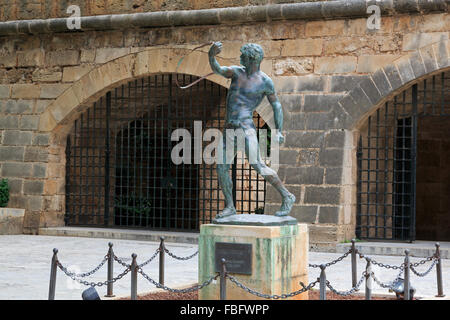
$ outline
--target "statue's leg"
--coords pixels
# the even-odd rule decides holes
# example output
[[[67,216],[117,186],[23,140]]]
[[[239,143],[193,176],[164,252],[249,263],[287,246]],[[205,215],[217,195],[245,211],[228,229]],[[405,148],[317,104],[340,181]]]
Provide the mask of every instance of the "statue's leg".
[[[224,134],[223,141],[223,145],[222,149],[223,159],[222,163],[217,164],[217,168],[216,168],[218,176],[218,182],[223,194],[225,198],[225,206],[224,210],[220,213],[216,215],[216,218],[220,218],[235,214],[236,214],[236,210],[234,206],[233,195],[233,183],[229,173],[229,170],[232,163],[228,163],[226,156],[226,137]],[[233,150],[233,155],[236,155],[236,150]],[[228,146],[233,141],[229,141]]]
[[[259,144],[257,139],[256,130],[250,129],[246,130],[245,143],[246,155],[249,160],[250,165],[270,183],[281,194],[282,198],[282,204],[280,210],[275,213],[276,216],[285,216],[289,214],[296,199],[294,195],[289,192],[283,184],[276,172],[265,164],[262,160],[260,156]]]

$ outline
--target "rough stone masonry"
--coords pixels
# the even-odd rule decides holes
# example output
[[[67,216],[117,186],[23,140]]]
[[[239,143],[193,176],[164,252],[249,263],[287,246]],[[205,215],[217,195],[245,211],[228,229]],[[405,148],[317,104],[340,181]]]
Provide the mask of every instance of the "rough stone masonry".
[[[280,151],[280,178],[298,199],[291,213],[299,222],[309,223],[311,245],[331,249],[335,243],[354,237],[356,206],[356,135],[366,119],[382,104],[407,87],[429,75],[448,69],[450,20],[446,1],[307,1],[288,3],[294,1],[72,1],[80,6],[83,18],[80,31],[64,30],[66,11],[61,1],[16,1],[0,4],[0,65],[0,177],[8,178],[11,186],[10,207],[26,209],[23,233],[38,233],[38,227],[64,226],[65,198],[65,139],[75,119],[109,90],[134,79],[151,74],[174,72],[179,58],[197,45],[220,40],[223,44],[223,51],[218,58],[223,65],[238,63],[239,49],[246,42],[260,43],[266,52],[262,68],[274,81],[284,110],[286,142]],[[190,55],[178,72],[201,76],[209,72],[206,51]],[[381,7],[381,29],[368,29],[366,7],[378,3]],[[265,210],[275,212],[280,200],[275,190],[268,188]],[[271,111],[268,105],[262,105],[258,111],[269,125]],[[226,87],[229,83],[214,76],[209,79]]]

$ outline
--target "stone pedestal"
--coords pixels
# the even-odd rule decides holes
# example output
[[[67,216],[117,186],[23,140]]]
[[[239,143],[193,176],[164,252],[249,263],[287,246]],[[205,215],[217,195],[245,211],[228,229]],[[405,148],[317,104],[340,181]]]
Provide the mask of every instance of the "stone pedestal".
[[[307,224],[271,226],[234,225],[218,224],[201,225],[199,241],[199,285],[215,274],[215,242],[252,244],[252,270],[250,275],[231,273],[237,280],[249,288],[264,294],[277,295],[286,294],[296,291],[302,288],[299,281],[308,286],[308,248],[309,242]],[[262,299],[243,290],[227,279],[227,300],[251,300]],[[200,290],[199,295],[199,300],[220,300],[219,291],[220,283],[219,279]],[[308,300],[308,292],[294,296],[289,299],[302,300]]]

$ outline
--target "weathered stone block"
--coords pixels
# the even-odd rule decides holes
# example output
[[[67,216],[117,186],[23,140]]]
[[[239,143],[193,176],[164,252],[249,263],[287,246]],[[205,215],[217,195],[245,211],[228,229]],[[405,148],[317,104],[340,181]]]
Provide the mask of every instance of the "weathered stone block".
[[[19,120],[18,116],[6,115],[8,116],[0,116],[0,130],[7,129],[18,129],[18,122],[19,124],[18,118]]]
[[[6,146],[0,146],[0,161],[23,161],[24,159],[24,147]]]
[[[340,187],[319,187],[307,186],[305,190],[305,194],[304,203],[307,204],[339,204],[340,200]]]
[[[357,58],[350,56],[340,56],[338,57],[321,57],[316,59],[315,68],[315,72],[319,74],[347,73],[355,72],[357,64]]]
[[[25,180],[24,183],[23,188],[24,194],[28,195],[31,194],[39,195],[43,194],[44,187],[44,183],[43,181],[33,180]]]
[[[284,123],[285,121],[284,130],[302,130],[305,128],[305,124],[306,118],[304,113],[286,113],[284,117]]]
[[[48,156],[49,156],[48,152],[45,148],[39,147],[34,147],[29,146],[31,147],[25,147],[25,151],[24,160],[26,162],[47,162],[48,160]]]
[[[345,141],[345,132],[341,130],[337,131],[334,130],[329,132],[325,134],[325,144],[324,144],[326,148],[343,148]]]
[[[95,63],[101,64],[115,59],[126,55],[130,53],[130,48],[98,48],[96,52]]]
[[[343,95],[326,95],[323,94],[319,95],[305,95],[305,100],[303,108],[303,112],[329,112],[340,99],[342,99]]]
[[[326,78],[322,76],[308,75],[306,76],[302,76],[296,77],[292,76],[274,77],[275,87],[278,93],[289,93],[309,91],[324,91],[326,83]]]
[[[403,44],[402,51],[409,51],[419,49],[423,47],[437,42],[442,41],[448,40],[448,33],[444,32],[437,32],[433,33],[409,33],[404,35],[403,40]]]
[[[324,223],[337,224],[339,221],[339,217],[340,207],[324,207],[322,205],[319,209],[319,223]]]
[[[40,98],[45,99],[52,99],[56,98],[61,95],[64,91],[70,87],[70,85],[68,84],[42,84],[41,87],[41,93]]]
[[[305,33],[306,37],[327,36],[333,36],[343,34],[345,29],[345,20],[328,20],[324,21],[316,21],[306,22]]]
[[[28,132],[15,130],[9,130],[4,132],[3,137],[3,144],[6,145],[20,145],[18,146],[27,145],[31,145],[32,139],[32,132]]]
[[[313,72],[314,66],[314,61],[310,58],[305,58],[297,59],[285,58],[287,59],[275,60],[273,64],[273,71],[274,75],[279,76],[284,76],[297,75],[308,74]]]
[[[41,90],[41,89],[39,85],[31,84],[13,84],[12,87],[11,97],[13,98],[20,99],[32,99],[39,98]]]
[[[90,64],[86,64],[84,65],[69,67],[65,67],[63,71],[62,81],[65,82],[74,82],[78,80],[87,73],[94,68],[94,66]]]
[[[31,164],[27,163],[11,163],[7,162],[2,164],[1,172],[1,176],[6,177],[18,178],[19,177],[30,177],[31,175],[32,170],[31,172],[32,167]]]
[[[37,130],[38,128],[39,120],[39,116],[27,115],[22,115],[20,119],[20,123],[19,128],[23,130]]]
[[[400,57],[399,55],[395,55],[390,54],[386,55],[367,55],[359,56],[358,59],[357,72],[360,73],[372,73],[378,70],[384,66],[391,63],[396,59]]]
[[[23,179],[8,179],[8,184],[10,188],[10,194],[22,194]]]
[[[395,65],[388,65],[383,68],[385,74],[389,81],[390,85],[393,90],[395,90],[402,86],[402,82],[399,71]]]
[[[305,223],[315,223],[317,214],[318,208],[317,206],[300,206],[294,205],[291,211],[290,215],[295,218],[300,222]]]
[[[383,97],[385,97],[392,92],[392,89],[390,85],[389,81],[384,72],[383,69],[381,69],[377,71],[372,75],[372,80],[376,86],[378,90]]]
[[[312,167],[298,167],[294,168],[286,168],[286,173],[285,184],[302,184],[309,185],[313,184],[317,185],[323,183],[324,172],[324,168]]]
[[[55,68],[43,69],[37,69],[33,72],[32,76],[32,80],[35,82],[56,82],[61,81],[62,75],[61,69],[58,67],[53,67]]]
[[[330,91],[333,92],[347,92],[352,90],[360,81],[366,77],[366,76],[344,75],[332,75],[331,78]]]
[[[42,164],[38,163],[37,164],[33,164],[32,175],[32,177],[37,178],[46,178],[47,166],[46,164]]]
[[[46,53],[45,58],[46,65],[51,66],[62,66],[77,65],[79,62],[80,55],[80,51],[78,50],[60,50],[56,51],[50,51]]]
[[[33,106],[33,102],[28,100],[7,100],[4,106],[4,112],[8,114],[18,114],[31,113],[32,111]]]
[[[326,168],[325,180],[325,184],[328,184],[333,185],[333,184],[337,185],[341,184],[342,180],[342,175],[343,169],[338,167],[334,168]]]
[[[319,158],[319,164],[322,166],[327,167],[331,167],[342,166],[343,162],[343,158],[344,150],[342,149],[325,149],[320,151]]]
[[[300,150],[299,154],[300,154],[298,162],[299,165],[315,165],[317,161],[318,157],[318,151],[314,150]]]
[[[25,211],[24,209],[14,208],[0,208],[0,235],[7,235],[22,234]]]
[[[38,66],[43,65],[44,61],[44,51],[41,49],[31,49],[33,50],[28,50],[21,52],[17,52],[17,66],[20,67],[27,67]]]
[[[319,56],[322,54],[322,50],[324,41],[323,39],[319,39],[304,39],[286,40],[282,42],[283,45],[281,51],[281,56]]]
[[[8,99],[10,96],[10,86],[8,85],[0,85],[0,99]]]
[[[290,112],[300,112],[302,104],[301,106],[302,97],[299,95],[281,95],[278,97],[280,102],[285,109]]]
[[[280,150],[279,153],[279,158],[280,164],[294,165],[297,163],[297,159],[299,154],[298,151],[294,150]]]
[[[285,145],[286,147],[309,148],[316,148],[320,147],[323,141],[324,134],[320,132],[309,132],[303,131],[299,132],[291,131],[292,132],[287,132],[286,136]]]
[[[377,104],[378,101],[382,99],[381,93],[380,93],[370,77],[361,81],[359,85],[362,90],[363,90],[365,94],[370,100],[373,105]]]
[[[50,138],[50,134],[38,134],[40,133],[36,134],[35,135],[33,139],[32,144],[36,146],[48,146],[49,144]]]

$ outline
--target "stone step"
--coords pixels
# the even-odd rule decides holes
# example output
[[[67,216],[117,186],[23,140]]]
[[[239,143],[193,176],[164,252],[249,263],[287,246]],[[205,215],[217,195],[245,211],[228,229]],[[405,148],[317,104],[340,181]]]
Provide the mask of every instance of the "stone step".
[[[165,242],[194,244],[198,244],[198,238],[199,234],[194,232],[178,232],[160,231],[140,230],[120,229],[102,228],[80,227],[54,227],[50,228],[39,228],[39,235],[54,236],[82,237],[114,239],[144,241],[152,241],[159,242],[161,236],[165,236]]]
[[[388,242],[356,242],[356,247],[358,251],[365,255],[376,255],[399,256],[404,256],[406,248],[410,251],[410,255],[414,257],[419,257],[423,258],[431,256],[434,254],[436,249],[435,244],[437,242],[427,241],[415,241],[412,243]],[[440,248],[441,258],[446,259],[450,259],[450,242],[440,242]],[[336,245],[336,253],[346,253],[351,247],[351,243],[341,243]]]

